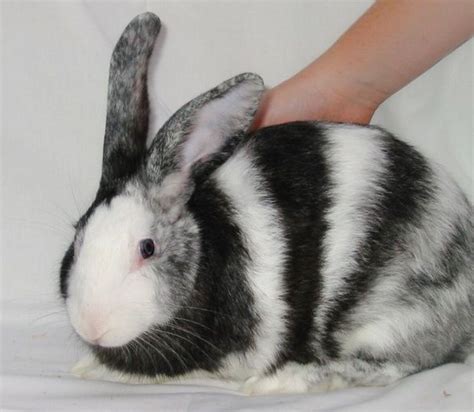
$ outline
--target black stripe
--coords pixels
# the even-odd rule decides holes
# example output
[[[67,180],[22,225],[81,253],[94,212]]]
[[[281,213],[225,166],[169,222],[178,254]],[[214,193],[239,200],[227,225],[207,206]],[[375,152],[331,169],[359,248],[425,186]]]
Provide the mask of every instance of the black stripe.
[[[69,281],[70,271],[74,258],[74,245],[75,244],[71,243],[64,256],[61,262],[60,267],[60,273],[59,286],[61,297],[65,300],[68,295],[68,287]]]
[[[321,287],[319,274],[321,265],[322,240],[328,227],[322,218],[329,206],[328,189],[328,173],[324,154],[325,140],[320,126],[303,122],[294,122],[291,126],[285,125],[266,128],[257,133],[252,146],[256,156],[256,163],[271,192],[275,206],[281,215],[288,249],[284,273],[285,299],[289,309],[286,318],[288,327],[284,347],[279,354],[275,368],[289,360],[305,363],[316,360],[318,356],[313,350],[311,343],[315,333],[314,311],[317,307]]]

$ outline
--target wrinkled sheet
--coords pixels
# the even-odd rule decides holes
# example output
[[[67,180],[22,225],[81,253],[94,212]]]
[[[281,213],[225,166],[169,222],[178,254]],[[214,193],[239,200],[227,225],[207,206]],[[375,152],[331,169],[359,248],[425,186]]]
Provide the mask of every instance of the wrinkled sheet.
[[[81,345],[69,327],[57,290],[58,264],[73,232],[70,225],[89,204],[98,184],[104,127],[108,64],[113,45],[128,21],[139,13],[149,9],[161,17],[164,26],[151,64],[150,87],[153,132],[177,108],[192,97],[240,71],[253,71],[261,74],[269,86],[275,85],[300,69],[327,48],[371,3],[366,1],[221,1],[45,2],[1,1],[2,58],[1,213],[1,409],[78,410],[123,410],[188,411],[236,410],[289,411],[473,410],[473,366],[450,364],[417,374],[385,388],[356,388],[323,394],[248,397],[237,392],[235,384],[208,380],[194,380],[185,384],[151,385],[133,385],[79,380],[70,374],[70,368],[82,354]],[[464,45],[385,103],[372,121],[391,130],[446,167],[473,200],[472,137],[472,42]]]

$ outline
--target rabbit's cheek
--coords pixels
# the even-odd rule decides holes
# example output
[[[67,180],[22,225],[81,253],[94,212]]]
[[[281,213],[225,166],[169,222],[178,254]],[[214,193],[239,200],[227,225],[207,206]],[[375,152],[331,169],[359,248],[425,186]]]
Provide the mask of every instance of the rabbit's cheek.
[[[148,262],[145,262],[145,260],[139,256],[137,256],[134,260],[130,269],[131,273],[136,272],[143,268],[143,266]]]

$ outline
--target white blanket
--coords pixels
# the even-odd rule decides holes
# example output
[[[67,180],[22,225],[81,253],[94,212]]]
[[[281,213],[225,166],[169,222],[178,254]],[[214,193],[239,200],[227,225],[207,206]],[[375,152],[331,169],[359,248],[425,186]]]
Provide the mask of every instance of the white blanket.
[[[136,15],[147,10],[156,12],[164,25],[151,67],[152,131],[156,130],[174,110],[194,96],[239,72],[252,71],[260,74],[269,86],[275,85],[296,72],[325,50],[370,5],[369,1],[228,1],[30,2],[16,1],[2,2],[2,45],[1,228],[2,237],[1,252],[1,405],[3,409],[78,410],[143,410],[166,411],[257,410],[278,411],[301,410],[361,411],[402,410],[473,410],[473,368],[467,365],[450,364],[412,376],[386,388],[355,388],[326,394],[310,395],[246,397],[235,391],[235,385],[203,380],[181,385],[127,385],[75,379],[68,370],[81,354],[80,343],[71,332],[58,296],[58,264],[73,233],[70,225],[86,208],[94,196],[100,174],[109,58],[114,44],[126,24]],[[473,200],[472,101],[473,50],[471,41],[461,47],[384,104],[372,122],[387,128],[445,166]]]

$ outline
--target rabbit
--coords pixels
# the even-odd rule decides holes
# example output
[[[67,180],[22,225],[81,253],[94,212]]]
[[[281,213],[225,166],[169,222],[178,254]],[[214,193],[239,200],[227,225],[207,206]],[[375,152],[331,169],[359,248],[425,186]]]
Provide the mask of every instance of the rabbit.
[[[386,385],[411,374],[448,362],[463,362],[473,351],[473,217],[471,203],[448,174],[413,148],[379,127],[311,121],[286,123],[249,132],[265,87],[259,75],[248,73],[237,75],[184,105],[164,125],[147,148],[148,117],[147,66],[161,23],[153,13],[138,15],[124,30],[113,52],[110,69],[102,174],[95,199],[75,226],[75,236],[61,263],[59,288],[73,329],[91,351],[72,371],[81,377],[135,383],[157,383],[199,376],[235,380],[246,394],[318,392],[348,387]]]

